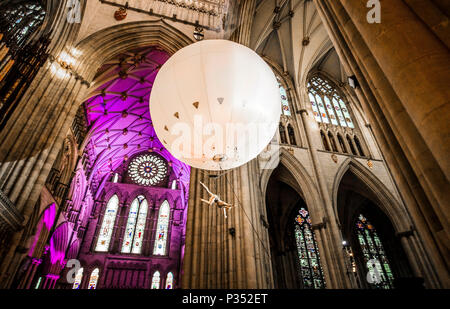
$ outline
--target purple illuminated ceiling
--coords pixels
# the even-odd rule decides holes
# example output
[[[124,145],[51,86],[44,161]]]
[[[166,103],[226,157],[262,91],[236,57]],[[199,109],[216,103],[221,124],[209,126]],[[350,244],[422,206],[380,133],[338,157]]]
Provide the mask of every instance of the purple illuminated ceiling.
[[[89,180],[96,179],[101,183],[110,177],[112,171],[114,171],[135,154],[146,151],[153,151],[162,155],[169,163],[185,188],[189,180],[189,166],[175,159],[163,146],[157,137],[151,121],[149,109],[149,99],[153,83],[160,67],[168,60],[169,56],[166,52],[158,48],[153,47],[135,52],[131,52],[120,55],[109,61],[101,68],[95,80],[95,84],[99,85],[85,103],[89,128],[89,141],[91,168],[91,176]]]

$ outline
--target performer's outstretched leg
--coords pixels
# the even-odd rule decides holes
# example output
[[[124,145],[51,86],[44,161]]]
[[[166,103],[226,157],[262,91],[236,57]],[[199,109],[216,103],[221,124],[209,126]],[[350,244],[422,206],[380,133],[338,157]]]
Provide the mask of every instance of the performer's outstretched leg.
[[[201,201],[209,205],[210,205],[210,201],[207,201],[203,199],[201,199]]]

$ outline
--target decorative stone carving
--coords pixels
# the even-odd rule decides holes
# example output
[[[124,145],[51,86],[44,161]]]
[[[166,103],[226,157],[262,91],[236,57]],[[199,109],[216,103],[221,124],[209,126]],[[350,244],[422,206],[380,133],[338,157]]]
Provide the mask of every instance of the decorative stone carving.
[[[117,21],[121,21],[125,19],[127,16],[127,9],[123,7],[119,8],[114,14],[114,16]]]

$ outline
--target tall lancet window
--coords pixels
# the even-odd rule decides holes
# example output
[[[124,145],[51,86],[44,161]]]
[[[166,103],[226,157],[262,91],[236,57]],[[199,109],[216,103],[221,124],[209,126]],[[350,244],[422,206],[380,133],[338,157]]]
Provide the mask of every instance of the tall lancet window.
[[[289,105],[289,101],[286,89],[282,86],[280,77],[277,76],[277,78],[279,86],[281,98],[283,115],[287,116],[291,116],[290,106]]]
[[[160,289],[160,283],[161,279],[160,272],[158,271],[156,271],[153,276],[152,280],[151,289]]]
[[[322,269],[320,263],[320,258],[314,233],[311,227],[311,220],[308,211],[304,208],[302,208],[295,220],[295,235],[299,260],[300,273],[304,289],[321,289],[325,288],[325,283]]]
[[[167,274],[166,283],[166,289],[173,289],[173,281],[174,279],[173,274],[174,273],[170,272]]]
[[[356,223],[356,232],[359,244],[360,244],[366,266],[369,271],[371,279],[371,284],[378,288],[388,289],[393,288],[393,284],[394,278],[387,258],[383,246],[374,226],[361,214]]]
[[[127,224],[122,247],[122,253],[127,253],[140,254],[142,250],[142,246],[147,217],[148,209],[148,203],[144,196],[138,196],[132,203],[130,207]]]
[[[83,268],[80,268],[77,272],[75,276],[75,280],[73,285],[73,289],[80,289],[81,282],[83,277]]]
[[[170,206],[168,201],[164,201],[161,206],[159,212],[158,220],[157,225],[156,236],[153,255],[166,255],[167,237],[169,224],[170,212]]]
[[[114,195],[109,201],[106,208],[103,220],[99,234],[97,243],[95,251],[100,252],[108,252],[112,234],[116,218],[118,208],[119,204],[119,200],[117,195]]]
[[[99,276],[99,269],[97,268],[95,269],[94,269],[92,273],[90,278],[89,285],[88,289],[95,289],[97,288],[97,284]]]
[[[313,111],[316,121],[343,127],[355,128],[351,115],[344,100],[336,88],[331,82],[320,76],[315,76],[310,79],[308,85],[309,96]]]

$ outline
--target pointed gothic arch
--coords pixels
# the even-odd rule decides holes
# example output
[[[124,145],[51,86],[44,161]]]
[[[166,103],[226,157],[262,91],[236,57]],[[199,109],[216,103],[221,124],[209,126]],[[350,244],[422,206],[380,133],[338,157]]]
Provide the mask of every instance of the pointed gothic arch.
[[[314,182],[311,176],[303,165],[291,154],[284,148],[281,147],[279,157],[274,156],[266,165],[266,167],[261,176],[260,185],[262,192],[262,196],[266,195],[268,183],[271,176],[277,166],[281,164],[287,168],[291,172],[301,191],[299,193],[304,199],[309,208],[312,217],[319,221],[323,217],[321,207],[321,202],[320,195]]]
[[[340,167],[334,179],[332,190],[332,195],[333,207],[337,214],[337,205],[339,186],[344,175],[349,171],[356,177],[364,183],[371,192],[374,201],[388,217],[396,229],[397,232],[409,231],[412,224],[406,211],[402,205],[398,200],[384,184],[384,183],[358,161],[348,157]]]

